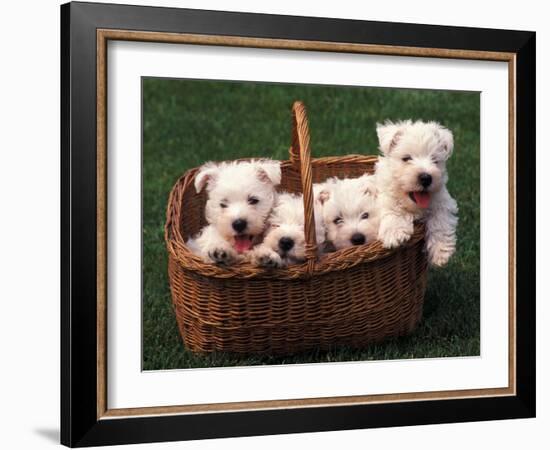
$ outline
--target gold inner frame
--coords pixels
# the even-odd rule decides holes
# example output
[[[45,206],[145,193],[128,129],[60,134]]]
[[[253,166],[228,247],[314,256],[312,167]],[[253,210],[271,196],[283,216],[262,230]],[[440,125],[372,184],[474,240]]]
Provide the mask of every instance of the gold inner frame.
[[[228,36],[149,32],[107,29],[97,29],[97,233],[97,419],[112,419],[121,417],[224,412],[250,410],[281,409],[430,400],[440,400],[479,397],[512,396],[516,394],[516,262],[515,210],[516,200],[515,173],[515,140],[516,118],[515,100],[516,94],[516,53],[380,45],[240,37]],[[107,342],[107,229],[107,84],[107,44],[108,40],[114,40],[242,47],[391,55],[395,56],[428,57],[499,61],[508,63],[509,83],[509,201],[509,230],[508,235],[509,259],[509,356],[508,387],[481,389],[439,391],[408,393],[255,401],[190,405],[109,409],[107,403],[107,366],[106,362]]]

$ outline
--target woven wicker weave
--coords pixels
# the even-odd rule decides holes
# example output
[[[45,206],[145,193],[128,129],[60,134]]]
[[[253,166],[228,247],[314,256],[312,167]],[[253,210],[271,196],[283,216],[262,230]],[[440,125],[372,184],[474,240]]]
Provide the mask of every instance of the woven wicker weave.
[[[421,318],[427,275],[427,262],[424,250],[424,229],[418,224],[410,241],[398,249],[384,249],[378,241],[362,246],[354,246],[316,258],[312,184],[334,176],[356,176],[373,171],[376,157],[356,155],[311,159],[308,126],[305,108],[300,101],[293,105],[293,127],[290,160],[282,162],[282,190],[304,193],[306,246],[307,262],[282,269],[266,270],[247,263],[226,267],[205,263],[185,246],[185,240],[199,231],[205,224],[204,213],[205,193],[196,194],[193,184],[198,168],[190,169],[176,183],[169,197],[165,235],[169,258],[169,276],[174,308],[180,332],[187,348],[195,352],[225,351],[243,353],[288,354],[313,349],[325,349],[339,345],[358,347],[392,336],[407,334],[413,330]]]

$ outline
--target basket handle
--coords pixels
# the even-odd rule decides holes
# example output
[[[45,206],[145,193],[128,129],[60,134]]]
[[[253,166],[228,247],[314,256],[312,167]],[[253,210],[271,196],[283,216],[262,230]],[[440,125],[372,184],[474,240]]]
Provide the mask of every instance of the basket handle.
[[[292,142],[289,150],[291,163],[300,174],[302,187],[304,207],[305,222],[304,226],[305,240],[305,253],[307,265],[307,271],[310,275],[313,271],[316,260],[316,253],[317,247],[314,214],[314,200],[312,182],[312,170],[311,161],[310,138],[308,123],[305,105],[300,101],[295,101],[292,107]]]

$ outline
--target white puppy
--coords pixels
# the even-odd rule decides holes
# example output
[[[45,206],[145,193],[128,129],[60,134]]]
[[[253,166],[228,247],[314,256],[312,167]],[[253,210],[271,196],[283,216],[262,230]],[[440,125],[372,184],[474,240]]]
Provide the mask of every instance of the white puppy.
[[[206,186],[208,197],[205,208],[205,216],[208,223],[199,234],[188,240],[187,244],[190,249],[208,262],[227,265],[243,259],[244,255],[257,243],[261,241],[262,235],[266,227],[266,222],[274,204],[276,196],[275,186],[281,182],[281,171],[279,162],[265,159],[261,160],[209,163],[202,166],[195,177],[195,188],[198,193]]]
[[[431,265],[444,266],[455,251],[457,218],[458,207],[455,200],[451,197],[446,188],[447,177],[446,162],[453,150],[453,137],[451,132],[436,122],[413,122],[409,120],[395,123],[389,122],[377,126],[380,149],[383,155],[376,164],[376,176],[380,202],[382,208],[379,238],[386,248],[396,247],[410,239],[413,232],[413,221],[420,219],[426,223],[426,247]]]
[[[332,178],[321,184],[315,185],[316,199],[322,206],[322,214],[327,232],[327,240],[337,250],[354,245],[362,245],[376,240],[378,234],[379,216],[377,202],[376,184],[372,175],[364,175],[357,178],[348,178],[342,179]]]
[[[268,220],[268,229],[261,245],[254,248],[250,255],[253,264],[268,268],[284,267],[288,265],[305,262],[305,240],[304,225],[305,221],[304,214],[303,198],[302,194],[280,193],[277,198],[276,204]],[[314,207],[316,241],[318,246],[322,246],[325,240],[325,229],[320,211]]]

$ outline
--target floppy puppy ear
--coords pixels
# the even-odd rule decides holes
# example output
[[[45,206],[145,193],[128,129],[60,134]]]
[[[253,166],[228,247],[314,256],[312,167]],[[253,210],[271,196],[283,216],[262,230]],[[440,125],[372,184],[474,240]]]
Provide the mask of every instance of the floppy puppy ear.
[[[439,141],[441,146],[441,152],[447,160],[452,154],[454,147],[454,141],[452,132],[446,128],[436,123],[437,127],[437,133],[439,137]]]
[[[362,175],[362,176],[358,178],[358,180],[361,184],[360,185],[360,189],[362,189],[364,195],[370,195],[374,198],[376,198],[378,193],[378,191],[375,182],[373,178],[373,175]]]
[[[275,186],[279,185],[281,181],[281,173],[280,162],[268,160],[264,160],[259,162],[257,172],[258,179],[263,182],[267,183],[271,183]]]
[[[379,147],[381,152],[385,155],[389,155],[395,147],[399,141],[404,131],[403,122],[394,123],[390,121],[387,121],[382,124],[378,123],[376,129],[379,142]]]
[[[195,177],[194,184],[197,193],[200,193],[204,188],[207,184],[210,188],[217,178],[218,174],[219,168],[216,164],[212,163],[205,163],[201,168]]]
[[[378,190],[374,187],[369,185],[369,186],[366,187],[364,191],[364,195],[369,195],[375,199],[376,199],[378,194]]]
[[[316,199],[321,205],[325,203],[330,197],[330,191],[329,191],[325,189],[321,191],[320,191],[317,196]]]

